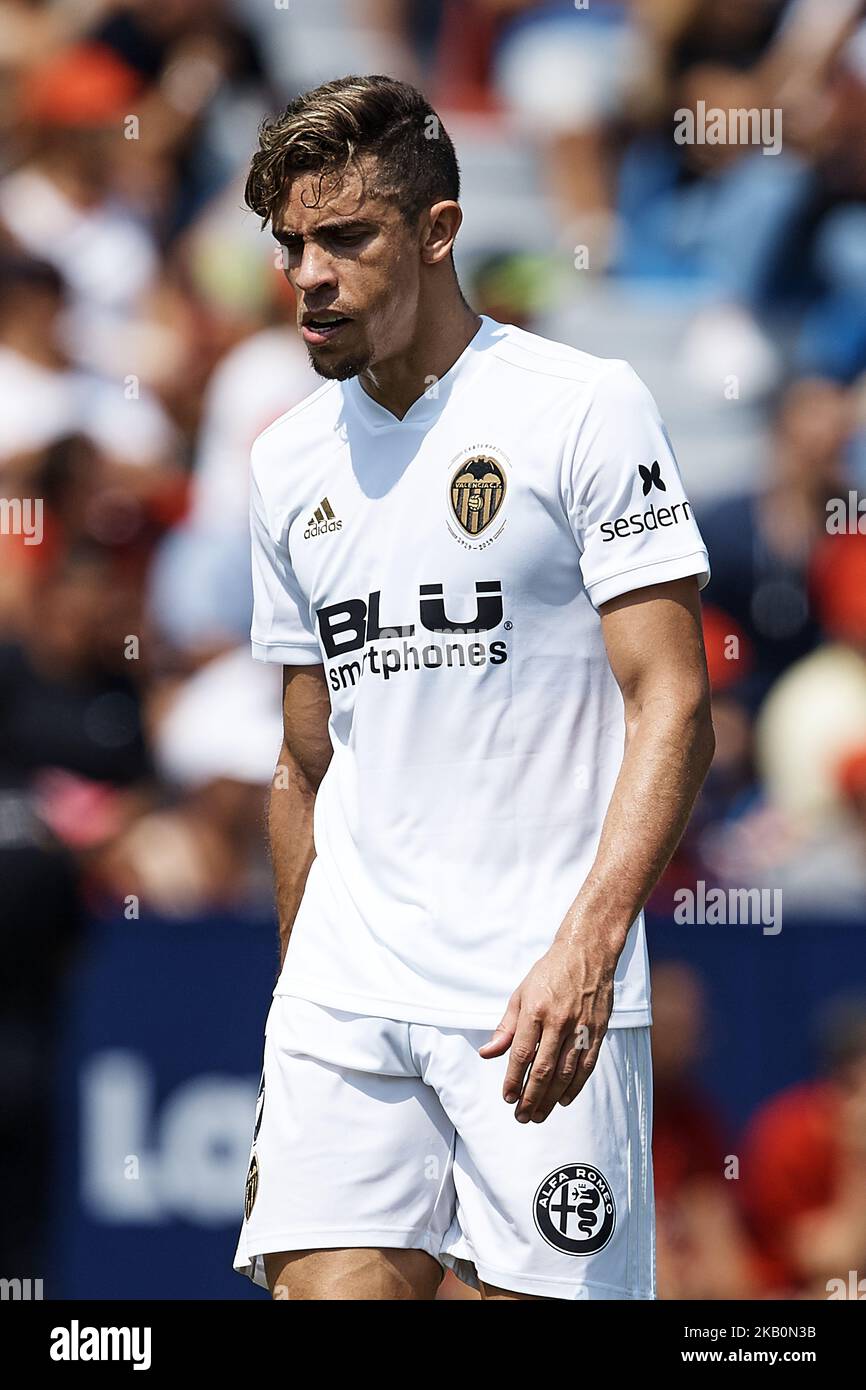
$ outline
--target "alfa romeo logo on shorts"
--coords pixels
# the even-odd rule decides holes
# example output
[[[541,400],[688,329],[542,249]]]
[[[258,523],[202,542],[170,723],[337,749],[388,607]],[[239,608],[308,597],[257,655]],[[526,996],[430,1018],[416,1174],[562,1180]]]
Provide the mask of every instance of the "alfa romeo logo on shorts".
[[[563,1165],[549,1174],[538,1188],[534,1201],[534,1218],[537,1229],[546,1242],[563,1253],[577,1256],[595,1254],[607,1245],[615,1229],[616,1213],[612,1189],[602,1173],[594,1166],[576,1163]]]

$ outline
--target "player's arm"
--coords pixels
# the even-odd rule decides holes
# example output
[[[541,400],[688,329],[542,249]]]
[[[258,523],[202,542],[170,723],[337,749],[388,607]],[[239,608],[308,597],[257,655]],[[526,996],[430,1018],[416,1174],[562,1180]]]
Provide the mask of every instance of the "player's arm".
[[[280,970],[315,853],[313,833],[313,811],[315,796],[332,754],[328,726],[330,702],[319,645],[308,600],[294,570],[287,540],[288,526],[280,488],[275,482],[274,442],[277,438],[277,461],[281,470],[288,448],[272,430],[258,437],[252,448],[250,483],[251,567],[253,588],[252,653],[258,659],[283,665],[283,740],[271,790],[268,814],[270,848],[275,881],[280,937]]]
[[[292,928],[315,853],[313,838],[313,809],[317,791],[333,752],[328,733],[330,705],[323,665],[283,666],[283,741],[271,789],[268,818],[270,850],[274,874],[280,938],[280,969],[283,964]]]
[[[624,758],[603,826],[595,861],[548,950],[516,990],[493,1040],[480,1051],[489,1058],[511,1048],[503,1092],[506,1101],[517,1102],[517,1119],[543,1121],[556,1103],[570,1104],[592,1072],[611,1015],[615,967],[633,922],[677,846],[712,757],[714,741],[696,578],[688,577],[622,594],[599,606],[608,659],[624,699],[626,731]]]

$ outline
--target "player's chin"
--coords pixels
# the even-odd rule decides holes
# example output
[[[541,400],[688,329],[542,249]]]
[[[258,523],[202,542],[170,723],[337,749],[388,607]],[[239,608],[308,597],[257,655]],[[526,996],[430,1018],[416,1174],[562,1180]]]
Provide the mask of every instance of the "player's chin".
[[[370,365],[370,355],[348,354],[339,355],[331,351],[307,346],[311,364],[315,372],[323,378],[342,381],[358,375]]]

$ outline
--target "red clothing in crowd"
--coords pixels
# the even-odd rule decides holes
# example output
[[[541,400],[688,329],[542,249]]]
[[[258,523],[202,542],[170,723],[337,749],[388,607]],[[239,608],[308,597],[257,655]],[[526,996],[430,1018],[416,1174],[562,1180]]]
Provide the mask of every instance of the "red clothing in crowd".
[[[773,1261],[778,1279],[784,1286],[795,1287],[803,1280],[788,1247],[788,1235],[796,1221],[807,1212],[820,1210],[834,1199],[839,1165],[838,1140],[838,1093],[830,1082],[814,1082],[794,1086],[767,1102],[755,1116],[747,1132],[741,1171],[744,1204],[755,1238],[764,1255]]]
[[[725,1150],[721,1125],[713,1108],[696,1090],[684,1083],[671,1087],[658,1088],[654,1097],[653,1116],[653,1163],[656,1199],[661,1202],[674,1197],[687,1182],[699,1177],[722,1178]]]

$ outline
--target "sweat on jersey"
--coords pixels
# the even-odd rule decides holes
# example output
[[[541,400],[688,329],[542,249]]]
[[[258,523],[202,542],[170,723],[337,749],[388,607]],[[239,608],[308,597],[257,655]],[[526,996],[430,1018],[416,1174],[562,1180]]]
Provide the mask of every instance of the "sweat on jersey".
[[[357,378],[328,382],[258,436],[252,451],[253,655],[287,665],[322,663],[330,695],[333,756],[315,798],[313,860],[275,992],[348,1011],[455,1027],[495,1027],[512,992],[549,946],[592,864],[624,749],[624,706],[604,650],[598,606],[625,591],[693,575],[705,586],[710,564],[652,395],[626,362],[595,357],[483,316],[480,329],[450,369],[398,419],[366,393]],[[652,1020],[643,914],[632,925],[617,966],[611,1027],[645,1025]]]

